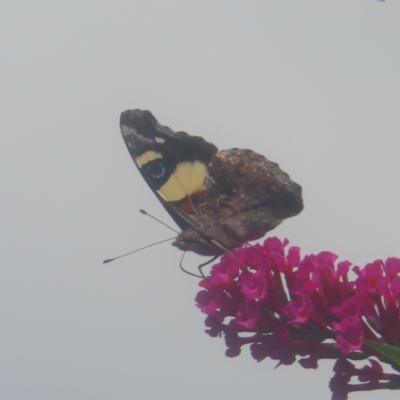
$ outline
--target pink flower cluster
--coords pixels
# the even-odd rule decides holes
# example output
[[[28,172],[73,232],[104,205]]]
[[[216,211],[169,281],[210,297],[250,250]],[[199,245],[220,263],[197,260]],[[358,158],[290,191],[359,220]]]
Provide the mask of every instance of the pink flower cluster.
[[[251,354],[258,362],[268,357],[288,366],[297,360],[305,368],[317,368],[319,359],[337,359],[337,365],[349,360],[361,360],[378,354],[363,344],[363,338],[400,347],[400,258],[388,258],[386,262],[376,261],[362,268],[352,267],[356,278],[352,281],[348,275],[351,263],[347,261],[336,263],[337,255],[327,252],[306,256],[301,260],[299,247],[292,247],[287,250],[288,240],[282,242],[277,238],[269,238],[264,243],[242,248],[222,257],[221,262],[212,268],[210,277],[201,281],[200,286],[204,289],[197,294],[196,303],[203,313],[207,314],[206,322],[207,332],[212,337],[223,335],[227,346],[226,356],[233,357],[239,355],[243,345],[250,345]],[[346,399],[349,392],[361,389],[347,383],[354,374],[352,369],[352,375],[341,372],[339,380],[337,372],[332,381],[331,388],[337,400]],[[380,371],[380,377],[370,378],[369,383],[377,381],[379,386],[369,385],[369,389],[382,388],[382,380],[388,377]],[[339,390],[340,386],[336,383],[347,379],[346,390]]]

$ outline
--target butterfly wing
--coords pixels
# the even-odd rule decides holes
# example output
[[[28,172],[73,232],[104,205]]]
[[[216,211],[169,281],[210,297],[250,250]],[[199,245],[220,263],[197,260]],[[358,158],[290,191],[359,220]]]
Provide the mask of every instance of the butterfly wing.
[[[191,136],[184,132],[174,132],[170,128],[160,125],[149,111],[129,110],[122,113],[120,121],[122,135],[129,151],[142,176],[182,231],[173,244],[182,250],[188,250],[204,255],[219,255],[228,250],[241,246],[248,241],[260,238],[287,218],[297,214],[303,209],[301,186],[291,180],[289,176],[279,168],[277,164],[250,150],[235,149],[220,151],[212,144],[197,136]]]
[[[201,137],[191,136],[184,132],[174,132],[170,128],[160,125],[155,118],[149,111],[135,110],[127,110],[121,114],[120,122],[121,132],[127,147],[137,167],[145,180],[165,208],[181,229],[185,229],[189,226],[199,227],[199,220],[196,210],[199,194],[203,190],[207,175],[207,168],[213,154],[217,153],[217,148],[212,144],[207,142]]]
[[[220,254],[224,251],[239,247],[249,241],[263,237],[267,232],[273,229],[285,219],[298,214],[303,209],[302,192],[301,186],[291,180],[288,174],[281,170],[277,164],[250,150],[238,149],[220,151],[214,154],[209,165],[209,172],[204,189],[200,195],[197,206],[197,212],[202,223],[201,230],[202,235],[197,235],[196,232],[186,230],[181,233],[174,244],[182,250],[191,250],[201,254],[214,255]],[[217,247],[210,245],[210,239],[214,239],[218,243]],[[208,242],[203,240],[201,236],[208,238]]]

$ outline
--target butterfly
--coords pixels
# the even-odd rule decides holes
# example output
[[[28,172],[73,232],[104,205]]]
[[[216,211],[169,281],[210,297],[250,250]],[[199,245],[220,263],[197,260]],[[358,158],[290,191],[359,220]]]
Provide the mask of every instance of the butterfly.
[[[285,219],[299,214],[303,210],[302,187],[290,179],[289,175],[281,170],[277,164],[251,150],[234,148],[229,150],[220,150],[213,144],[198,136],[193,136],[181,131],[176,132],[165,126],[160,125],[150,111],[140,110],[128,110],[121,113],[120,121],[121,132],[129,153],[144,179],[181,230],[172,244],[183,251],[192,251],[201,255],[218,256],[243,245],[248,242],[262,237]]]

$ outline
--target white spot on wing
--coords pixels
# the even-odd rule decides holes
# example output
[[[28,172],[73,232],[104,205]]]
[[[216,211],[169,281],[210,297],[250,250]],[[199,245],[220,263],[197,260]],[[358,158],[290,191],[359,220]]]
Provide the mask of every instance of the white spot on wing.
[[[158,144],[162,144],[165,143],[165,139],[160,137],[155,137],[155,142],[160,143]]]
[[[121,132],[124,138],[125,137],[130,136],[130,135],[137,134],[137,132],[134,128],[126,126],[127,125],[122,125],[121,128]]]

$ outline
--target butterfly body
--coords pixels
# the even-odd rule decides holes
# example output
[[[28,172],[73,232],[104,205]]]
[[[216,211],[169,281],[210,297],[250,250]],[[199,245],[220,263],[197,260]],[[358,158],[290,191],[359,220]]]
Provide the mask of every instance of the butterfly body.
[[[296,215],[303,209],[301,186],[291,180],[288,174],[282,171],[278,165],[251,150],[243,149],[218,150],[216,146],[197,136],[191,136],[184,132],[174,132],[170,128],[160,125],[149,111],[129,110],[122,113],[120,122],[122,134],[128,149],[134,161],[145,180],[182,231],[172,244],[184,251],[193,251],[202,255],[216,256],[261,237],[281,223],[283,219]]]

